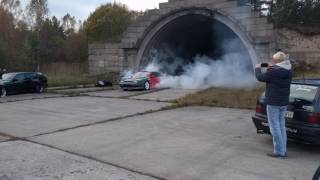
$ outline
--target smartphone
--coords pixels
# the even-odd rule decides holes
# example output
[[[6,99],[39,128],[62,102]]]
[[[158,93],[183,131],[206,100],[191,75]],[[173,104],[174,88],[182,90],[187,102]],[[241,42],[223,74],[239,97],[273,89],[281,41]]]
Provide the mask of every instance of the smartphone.
[[[262,63],[261,66],[262,68],[266,68],[270,65],[267,63]]]

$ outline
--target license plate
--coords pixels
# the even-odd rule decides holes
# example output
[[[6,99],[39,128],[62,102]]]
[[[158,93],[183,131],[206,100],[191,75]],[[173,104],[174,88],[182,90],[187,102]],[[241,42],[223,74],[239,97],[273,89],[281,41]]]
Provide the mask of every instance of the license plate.
[[[292,119],[294,115],[294,112],[290,111],[287,111],[285,115],[286,118],[291,118]]]

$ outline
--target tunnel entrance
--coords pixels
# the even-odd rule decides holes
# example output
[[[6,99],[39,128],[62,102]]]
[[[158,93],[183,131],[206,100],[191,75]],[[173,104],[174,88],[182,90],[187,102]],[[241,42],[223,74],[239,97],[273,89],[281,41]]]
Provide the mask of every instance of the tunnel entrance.
[[[152,62],[160,65],[160,71],[161,71],[170,75],[182,75],[185,71],[185,67],[193,64],[200,59],[200,60],[204,59],[195,57],[204,57],[213,61],[222,61],[227,53],[228,54],[235,53],[239,55],[237,59],[232,59],[235,60],[242,61],[246,70],[252,71],[252,62],[247,49],[238,36],[227,26],[214,18],[198,14],[188,14],[177,18],[167,24],[158,31],[148,43],[143,54],[140,65],[140,69],[142,69]]]

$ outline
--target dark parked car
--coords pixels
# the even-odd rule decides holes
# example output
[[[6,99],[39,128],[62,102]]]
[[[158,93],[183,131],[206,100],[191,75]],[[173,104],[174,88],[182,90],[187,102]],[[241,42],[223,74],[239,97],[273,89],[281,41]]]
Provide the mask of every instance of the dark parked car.
[[[18,73],[9,73],[3,74],[1,79],[0,80],[0,89],[1,97],[8,95],[14,94],[23,93],[35,92],[40,93],[44,92],[48,85],[47,82],[47,78],[43,75],[41,73],[27,72],[20,72]]]
[[[141,71],[143,72],[138,72],[133,75],[134,76],[128,77],[123,77],[120,82],[120,87],[124,90],[139,89],[144,90],[148,90],[156,88],[157,84],[160,82],[160,78],[161,74],[157,72],[153,72]]]
[[[307,79],[305,80],[293,80],[291,87],[290,100],[290,104],[286,113],[286,123],[288,138],[304,143],[311,144],[320,144],[320,89],[320,79]],[[252,118],[255,125],[258,133],[265,133],[270,134],[269,129],[269,125],[267,119],[266,106],[264,93],[258,100],[257,102],[255,115]]]
[[[319,167],[315,174],[313,178],[313,180],[320,180],[320,167]]]

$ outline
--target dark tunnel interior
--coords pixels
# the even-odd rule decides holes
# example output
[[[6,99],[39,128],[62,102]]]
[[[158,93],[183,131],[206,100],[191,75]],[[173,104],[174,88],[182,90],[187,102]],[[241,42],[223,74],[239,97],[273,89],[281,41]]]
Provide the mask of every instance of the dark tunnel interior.
[[[250,55],[238,36],[228,27],[224,24],[212,18],[202,15],[196,15],[193,14],[180,17],[168,24],[157,33],[149,43],[143,55],[141,66],[143,68],[152,60],[156,59],[159,64],[165,64],[161,70],[171,75],[178,75],[183,73],[183,66],[194,63],[196,56],[206,56],[216,60],[220,58],[227,53],[236,52],[241,53],[247,60],[250,67],[251,64]],[[168,71],[169,68],[165,67],[171,64],[177,63],[177,59],[179,59],[179,65],[172,71]],[[157,59],[153,57],[158,56]],[[230,45],[231,41],[233,45]],[[160,57],[159,54],[163,54]]]

